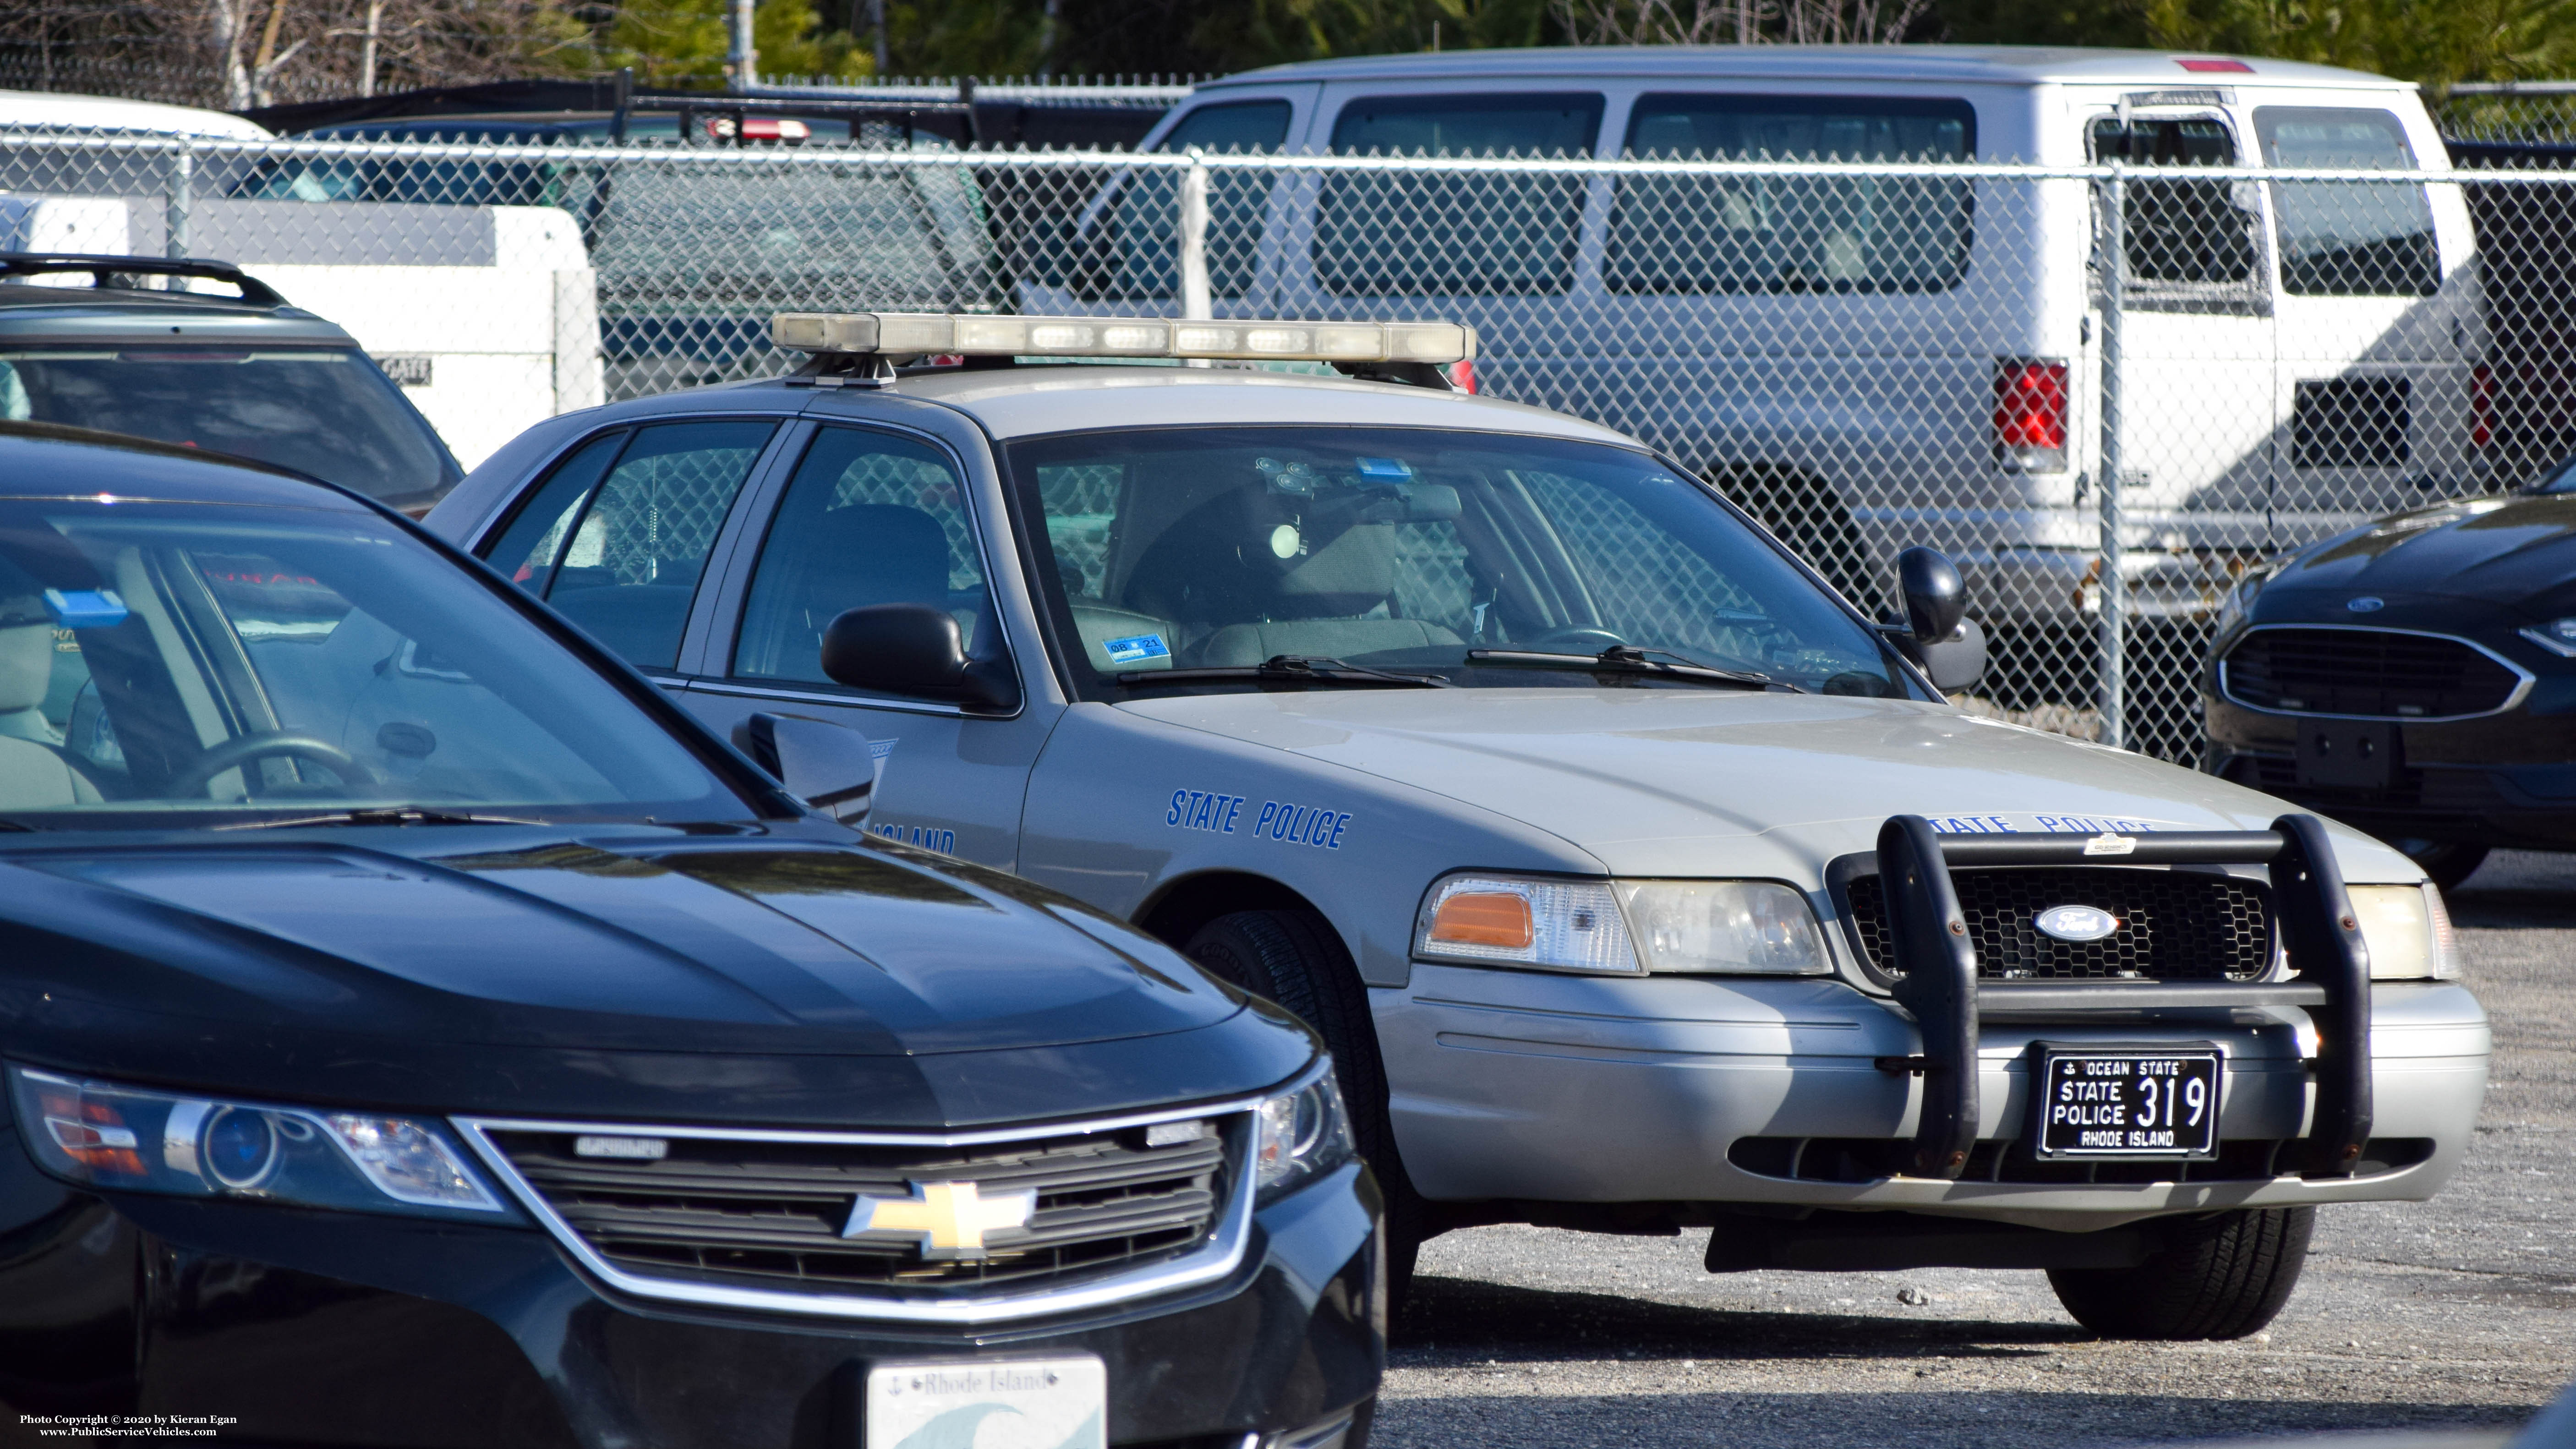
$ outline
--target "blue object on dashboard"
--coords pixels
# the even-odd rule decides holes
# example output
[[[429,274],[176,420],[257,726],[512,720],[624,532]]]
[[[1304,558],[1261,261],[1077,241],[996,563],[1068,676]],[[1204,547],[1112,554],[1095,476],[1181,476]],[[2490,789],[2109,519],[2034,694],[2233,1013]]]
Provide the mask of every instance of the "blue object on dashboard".
[[[49,589],[42,594],[46,612],[58,626],[71,629],[111,628],[123,624],[130,615],[126,604],[115,591],[106,589],[73,591]]]

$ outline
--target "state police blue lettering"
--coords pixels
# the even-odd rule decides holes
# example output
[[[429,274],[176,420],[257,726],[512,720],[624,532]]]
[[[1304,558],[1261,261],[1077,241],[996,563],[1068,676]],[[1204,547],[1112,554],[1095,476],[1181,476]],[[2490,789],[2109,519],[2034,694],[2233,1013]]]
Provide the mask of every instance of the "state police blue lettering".
[[[1273,801],[1264,803],[1256,819],[1254,834],[1274,841],[1338,850],[1342,834],[1352,819],[1351,814],[1327,808]]]
[[[1254,839],[1337,851],[1354,816],[1329,807],[1292,802],[1264,801],[1246,833]],[[1248,799],[1242,795],[1178,788],[1168,798],[1165,819],[1166,827],[1234,835]]]
[[[1239,795],[1184,789],[1173,791],[1166,817],[1166,827],[1200,830],[1214,833],[1233,834],[1245,797]]]

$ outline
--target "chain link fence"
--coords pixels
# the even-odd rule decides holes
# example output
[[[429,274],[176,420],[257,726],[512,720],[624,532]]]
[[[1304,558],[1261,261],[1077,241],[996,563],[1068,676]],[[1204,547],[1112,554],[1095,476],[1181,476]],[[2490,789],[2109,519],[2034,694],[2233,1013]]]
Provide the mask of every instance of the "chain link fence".
[[[255,205],[260,225],[310,238],[372,214],[427,218],[459,205],[556,207],[577,225],[597,273],[600,348],[611,398],[789,370],[802,359],[767,347],[766,318],[776,310],[881,310],[1463,320],[1479,330],[1479,390],[1591,418],[1649,440],[1742,502],[1867,610],[1887,608],[1896,551],[1927,543],[1961,562],[1993,661],[1970,707],[2188,762],[2200,752],[2199,674],[2217,610],[2235,583],[2285,551],[2400,509],[2523,484],[2576,448],[2576,381],[2565,361],[2576,316],[2576,170],[2421,171],[2395,128],[2338,112],[2280,117],[2263,152],[2299,166],[2253,167],[2216,124],[2145,118],[2093,137],[2100,164],[1828,163],[973,152],[895,134],[803,148],[177,142],[137,137],[0,136],[0,192],[139,197],[136,250],[189,252],[192,216]],[[1943,113],[1889,119],[1865,155],[1963,154]],[[1718,110],[1674,117],[1672,151],[1741,152],[1740,117]],[[426,290],[412,304],[429,319],[448,303]]]

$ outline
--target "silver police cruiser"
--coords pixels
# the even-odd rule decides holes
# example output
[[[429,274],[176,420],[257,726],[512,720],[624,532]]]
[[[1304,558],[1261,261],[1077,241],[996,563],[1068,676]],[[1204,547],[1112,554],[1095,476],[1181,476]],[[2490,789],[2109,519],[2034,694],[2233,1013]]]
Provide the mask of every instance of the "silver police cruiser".
[[[549,420],[478,468],[428,520],[605,642],[810,795],[867,783],[799,780],[791,716],[854,725],[875,742],[874,833],[1017,872],[1171,941],[1219,976],[1297,1010],[1331,1044],[1363,1149],[1387,1194],[1399,1278],[1421,1239],[1456,1226],[1512,1222],[1645,1235],[1708,1228],[1710,1269],[2042,1268],[2075,1318],[2106,1335],[2195,1339],[2252,1333],[2291,1294],[2320,1205],[2429,1198],[2461,1160],[2488,1073],[2487,1017],[2461,984],[2442,899],[2398,852],[2250,790],[2130,754],[1961,713],[1942,697],[1977,678],[1984,650],[1950,562],[1922,549],[1901,557],[1902,624],[1866,617],[1703,481],[1617,432],[1458,388],[1474,336],[1445,324],[786,313],[772,336],[812,358],[797,375],[633,401]]]

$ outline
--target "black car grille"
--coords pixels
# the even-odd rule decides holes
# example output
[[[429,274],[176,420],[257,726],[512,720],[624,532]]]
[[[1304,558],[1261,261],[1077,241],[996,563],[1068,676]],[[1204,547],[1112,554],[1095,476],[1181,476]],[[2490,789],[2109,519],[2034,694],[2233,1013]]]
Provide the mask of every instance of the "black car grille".
[[[717,1137],[665,1136],[667,1156],[654,1160],[585,1156],[576,1151],[579,1130],[494,1130],[487,1135],[517,1172],[600,1258],[630,1274],[775,1291],[825,1293],[877,1290],[968,1294],[992,1286],[1021,1291],[1130,1271],[1186,1254],[1211,1239],[1234,1173],[1230,1159],[1248,1129],[1211,1118],[1201,1138],[1168,1145],[1148,1146],[1145,1127],[957,1147],[862,1145]],[[909,1200],[917,1184],[974,1184],[980,1198],[1032,1190],[1037,1196],[1026,1227],[997,1229],[986,1237],[984,1257],[927,1257],[917,1235],[875,1231],[843,1238],[858,1196]]]
[[[1980,976],[1987,979],[2075,980],[2088,979],[2250,980],[2267,970],[2273,956],[2267,893],[2259,883],[2216,874],[2137,868],[2046,867],[1954,870],[1952,878],[1978,959]],[[1872,966],[1894,975],[1894,944],[1880,880],[1871,874],[1849,882],[1850,917]],[[2099,942],[2066,942],[2039,934],[2034,921],[2045,910],[2070,904],[2104,909],[2120,921],[2120,928]]]
[[[2284,712],[2399,718],[2437,718],[2485,713],[2504,707],[2520,683],[2517,674],[2463,640],[2379,630],[2279,627],[2254,630],[2230,649],[2224,660],[2226,694],[2254,708]]]

